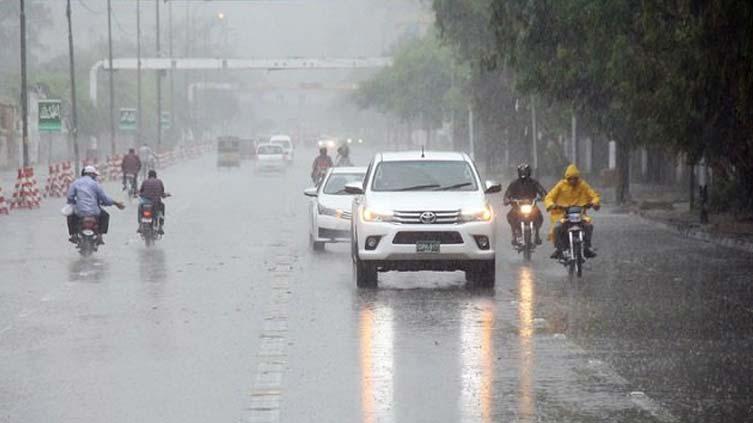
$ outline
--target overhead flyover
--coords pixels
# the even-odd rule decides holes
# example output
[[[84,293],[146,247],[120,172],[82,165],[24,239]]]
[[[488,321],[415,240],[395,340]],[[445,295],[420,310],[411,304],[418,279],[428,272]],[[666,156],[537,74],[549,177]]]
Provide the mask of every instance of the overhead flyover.
[[[243,59],[191,58],[141,58],[141,70],[171,70],[175,71],[190,70],[266,70],[270,71],[283,70],[312,70],[378,68],[392,66],[392,57],[360,57],[358,58],[275,58]],[[100,60],[91,67],[89,75],[89,93],[91,102],[96,106],[97,100],[97,84],[99,70],[110,70],[108,60]],[[136,58],[118,58],[113,60],[112,69],[117,70],[138,70],[140,61]]]

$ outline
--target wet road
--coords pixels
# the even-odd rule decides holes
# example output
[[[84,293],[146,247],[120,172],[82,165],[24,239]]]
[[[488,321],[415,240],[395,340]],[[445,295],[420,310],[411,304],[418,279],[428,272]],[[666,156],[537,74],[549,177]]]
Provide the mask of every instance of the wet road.
[[[59,203],[48,200],[41,209],[0,218],[0,422],[192,422],[301,421],[354,422],[558,422],[745,421],[751,419],[753,363],[750,355],[753,331],[752,256],[677,237],[631,216],[602,211],[596,216],[599,256],[578,284],[570,284],[563,268],[547,260],[548,248],[538,251],[531,266],[510,251],[506,228],[501,227],[496,290],[480,291],[465,288],[463,273],[382,273],[378,290],[357,290],[352,280],[347,246],[337,244],[318,254],[309,250],[304,216],[307,163],[299,152],[300,163],[283,176],[257,176],[248,168],[218,171],[210,157],[172,167],[162,175],[172,196],[167,202],[167,236],[149,251],[135,234],[134,208],[113,212],[107,244],[92,259],[82,260],[66,241]]]

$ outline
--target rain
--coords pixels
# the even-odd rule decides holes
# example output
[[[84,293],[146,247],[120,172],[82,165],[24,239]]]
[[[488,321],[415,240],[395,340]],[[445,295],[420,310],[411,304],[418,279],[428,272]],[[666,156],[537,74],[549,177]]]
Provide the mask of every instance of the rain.
[[[3,0],[0,4],[0,246],[0,422],[585,422],[753,422],[753,165],[753,6],[747,2],[648,2],[583,0]]]

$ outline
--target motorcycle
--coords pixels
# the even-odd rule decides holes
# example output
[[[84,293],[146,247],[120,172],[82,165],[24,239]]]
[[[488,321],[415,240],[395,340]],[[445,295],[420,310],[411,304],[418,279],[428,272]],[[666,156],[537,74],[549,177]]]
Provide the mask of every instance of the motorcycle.
[[[164,222],[164,217],[155,204],[148,200],[142,198],[139,214],[139,232],[147,247],[152,246],[157,240],[161,239],[163,235],[160,230]],[[169,196],[169,194],[165,194],[164,197]]]
[[[126,184],[124,188],[127,192],[129,200],[138,197],[138,188],[136,185],[136,176],[132,174],[125,174],[125,180]]]
[[[88,216],[81,218],[79,224],[79,228],[76,241],[76,247],[81,255],[85,257],[89,256],[97,251],[99,235],[98,221],[96,216]]]
[[[585,262],[585,258],[583,254],[585,239],[585,229],[584,224],[586,221],[585,211],[589,208],[589,204],[583,207],[579,206],[575,206],[559,207],[565,211],[565,215],[562,220],[562,224],[567,235],[568,243],[568,248],[562,252],[562,256],[558,261],[568,269],[569,276],[575,274],[579,277],[582,277],[582,267]]]
[[[518,200],[514,199],[510,201],[515,207],[516,213],[519,213],[520,227],[520,235],[522,236],[522,240],[519,239],[516,246],[514,247],[518,253],[522,252],[526,261],[530,261],[532,254],[536,247],[534,240],[535,229],[534,220],[534,211],[536,208],[537,199],[529,200]]]

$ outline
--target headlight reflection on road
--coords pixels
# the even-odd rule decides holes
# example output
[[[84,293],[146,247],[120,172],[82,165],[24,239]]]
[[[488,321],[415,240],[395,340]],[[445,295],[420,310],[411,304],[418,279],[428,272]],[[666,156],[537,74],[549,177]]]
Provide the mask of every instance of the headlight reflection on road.
[[[392,310],[389,306],[368,304],[361,309],[359,319],[360,347],[362,420],[365,423],[373,423],[395,421],[392,412],[394,387],[393,320]]]
[[[461,402],[460,406],[462,415],[461,421],[477,421],[485,423],[492,422],[494,358],[493,331],[495,319],[494,302],[485,299],[480,302],[472,304],[462,310],[461,321],[461,338],[460,342],[461,350]]]
[[[519,275],[518,286],[519,296],[518,300],[519,348],[520,352],[519,369],[518,415],[521,422],[534,422],[536,409],[534,386],[534,372],[535,360],[533,338],[535,333],[534,320],[535,293],[531,271],[529,267],[522,267]]]

